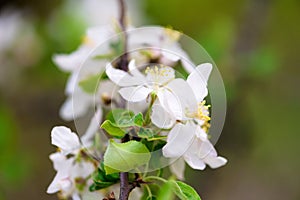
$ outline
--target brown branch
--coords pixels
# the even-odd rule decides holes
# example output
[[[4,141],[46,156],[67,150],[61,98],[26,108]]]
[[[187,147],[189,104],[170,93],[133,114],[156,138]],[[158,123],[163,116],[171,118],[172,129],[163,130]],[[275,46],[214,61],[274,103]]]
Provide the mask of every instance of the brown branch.
[[[128,71],[128,56],[126,52],[127,50],[127,42],[126,25],[126,8],[124,0],[119,0],[120,13],[120,17],[119,20],[120,26],[122,30],[123,37],[124,51],[120,58],[119,67],[121,69],[125,71]]]
[[[129,180],[128,172],[120,172],[120,192],[119,199],[122,200],[128,200],[129,194],[130,193],[132,189],[130,187],[129,182],[128,178]],[[123,137],[125,138],[122,138],[121,142],[124,143],[130,140],[129,135],[127,134]]]

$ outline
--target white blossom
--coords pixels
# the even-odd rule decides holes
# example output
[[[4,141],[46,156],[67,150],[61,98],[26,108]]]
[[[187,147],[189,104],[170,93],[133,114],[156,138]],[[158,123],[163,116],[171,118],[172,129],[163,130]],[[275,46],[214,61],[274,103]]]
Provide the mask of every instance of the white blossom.
[[[78,136],[68,128],[63,126],[56,126],[58,127],[54,127],[51,132],[51,136],[52,144],[56,146],[61,150],[64,155],[66,155],[75,151],[76,150],[80,149],[81,145]]]
[[[206,86],[209,75],[212,68],[211,64],[204,64],[199,66],[188,76],[187,81],[180,79],[177,80],[181,84],[169,85],[169,89],[171,92],[159,99],[160,100],[159,104],[154,105],[151,117],[152,122],[157,126],[161,128],[172,128],[167,137],[167,143],[163,148],[163,154],[165,157],[176,158],[183,156],[184,160],[193,168],[203,170],[207,163],[211,168],[216,168],[226,164],[227,160],[222,157],[218,157],[215,149],[208,139],[206,131],[209,127],[209,117],[208,106],[205,106],[203,99],[207,94],[207,90]],[[180,123],[176,123],[176,120],[180,120]]]
[[[74,157],[68,158],[60,152],[57,152],[50,155],[50,159],[53,161],[54,168],[57,172],[53,180],[47,189],[47,193],[52,193],[61,192],[61,195],[65,198],[70,197],[74,200],[81,200],[80,195],[78,195],[82,192],[77,190],[76,184],[76,180],[82,179],[87,181],[87,179],[96,169],[93,163],[82,160],[83,161],[76,161]]]

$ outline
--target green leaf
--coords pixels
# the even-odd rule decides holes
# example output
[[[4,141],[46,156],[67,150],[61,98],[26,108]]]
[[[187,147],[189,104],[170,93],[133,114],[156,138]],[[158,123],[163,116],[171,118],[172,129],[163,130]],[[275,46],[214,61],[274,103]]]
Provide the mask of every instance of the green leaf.
[[[167,182],[169,182],[173,185],[173,189],[175,194],[182,200],[201,200],[200,196],[198,194],[195,190],[195,189],[185,183],[178,181],[171,180]]]
[[[138,113],[138,114],[134,116],[133,120],[135,125],[140,127],[143,126],[144,122],[143,115],[142,113]]]
[[[110,43],[110,48],[112,49],[116,56],[120,56],[120,54],[122,54],[124,50],[124,45],[121,39],[120,40],[113,42]]]
[[[142,126],[144,122],[143,115],[142,113],[138,113],[136,116],[132,111],[121,109],[114,109],[107,114],[106,119],[110,120],[116,126],[122,128],[133,126]]]
[[[159,191],[157,198],[157,200],[169,200],[174,198],[173,185],[172,183],[168,182],[167,182],[163,184]]]
[[[113,109],[107,114],[106,119],[110,120],[113,123],[120,127],[121,127],[128,124],[128,123],[132,123],[132,118],[134,117],[134,113],[131,111],[123,109]]]
[[[157,133],[151,129],[149,128],[143,128],[141,127],[138,132],[137,135],[138,133],[138,137],[147,139],[149,141],[159,140],[164,139],[167,137],[165,136],[161,136],[157,135]]]
[[[102,128],[109,134],[112,136],[119,138],[122,138],[125,134],[126,132],[125,131],[121,129],[109,120],[106,120],[102,123],[101,128]]]
[[[106,188],[116,183],[106,182],[101,182],[99,183],[93,183],[89,188],[89,189],[91,192],[105,188]]]
[[[89,77],[85,79],[80,81],[79,84],[79,85],[83,90],[84,91],[90,94],[94,94],[97,90],[99,85],[99,80],[101,79],[102,73],[100,74],[98,74],[90,76]]]
[[[108,187],[118,182],[119,180],[119,173],[115,173],[107,175],[104,169],[103,161],[97,171],[97,173],[94,173],[93,177],[93,181],[94,183],[89,187],[90,191],[93,191]]]
[[[104,155],[104,167],[107,174],[110,174],[118,172],[127,172],[137,168],[149,162],[151,156],[149,151],[146,147],[145,145],[140,142],[136,141],[131,141],[124,143],[116,143],[114,140],[110,140],[106,151]]]

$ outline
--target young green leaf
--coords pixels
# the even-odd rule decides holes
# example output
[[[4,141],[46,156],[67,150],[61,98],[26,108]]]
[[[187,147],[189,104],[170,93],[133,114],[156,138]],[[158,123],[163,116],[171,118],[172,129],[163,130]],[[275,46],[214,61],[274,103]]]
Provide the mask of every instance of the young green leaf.
[[[157,133],[151,129],[147,128],[143,128],[141,127],[138,132],[139,133],[137,133],[140,138],[144,138],[148,140],[149,141],[159,140],[164,139],[167,137],[165,136],[161,136],[157,135]]]
[[[173,185],[173,189],[175,194],[182,200],[201,200],[200,196],[198,194],[195,190],[195,189],[185,183],[178,181],[170,180],[169,182]]]
[[[169,182],[167,182],[163,184],[159,191],[157,198],[157,200],[169,200],[174,198],[173,185]]]
[[[118,182],[119,180],[119,174],[117,173],[107,175],[104,169],[103,163],[101,163],[101,165],[98,169],[97,174],[96,172],[93,176],[93,182],[94,182],[90,187],[90,191],[93,191],[108,187]]]
[[[106,151],[104,155],[104,167],[107,174],[109,174],[119,172],[127,172],[137,168],[149,162],[151,156],[149,151],[145,145],[140,142],[136,141],[131,141],[124,143],[117,143],[113,140],[110,140]]]
[[[135,125],[140,127],[143,126],[144,122],[143,115],[142,113],[138,113],[138,114],[134,116],[133,120]]]
[[[110,121],[108,120],[106,120],[102,123],[101,128],[102,128],[109,134],[114,137],[121,138],[125,135],[126,132],[125,131],[121,129]]]
[[[107,114],[106,119],[111,121],[111,122],[115,124],[119,127],[128,127],[128,124],[132,123],[132,118],[134,117],[134,113],[131,111],[123,109],[113,109]]]
[[[142,113],[138,113],[136,116],[132,111],[121,109],[114,109],[107,114],[106,119],[110,120],[115,126],[122,128],[124,128],[132,126],[137,126],[141,127],[143,125],[144,121]]]

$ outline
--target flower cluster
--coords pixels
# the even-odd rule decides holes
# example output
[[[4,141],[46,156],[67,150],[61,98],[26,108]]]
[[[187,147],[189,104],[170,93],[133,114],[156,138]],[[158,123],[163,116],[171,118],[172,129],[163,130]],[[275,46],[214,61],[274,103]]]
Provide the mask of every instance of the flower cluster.
[[[200,198],[193,188],[180,181],[162,179],[161,175],[155,176],[150,176],[151,171],[161,171],[160,167],[164,167],[160,160],[168,160],[171,172],[179,179],[184,179],[185,162],[194,169],[204,170],[207,164],[212,168],[217,168],[226,164],[227,160],[219,156],[209,139],[210,119],[210,108],[205,99],[208,94],[207,84],[212,68],[212,64],[206,63],[194,67],[186,52],[182,49],[179,43],[181,33],[173,30],[160,27],[144,28],[135,28],[129,25],[125,33],[121,33],[121,27],[116,23],[111,26],[107,25],[88,29],[81,45],[77,50],[69,54],[58,54],[53,57],[55,64],[63,71],[70,73],[65,92],[67,99],[61,108],[60,113],[61,117],[68,121],[86,118],[89,122],[84,134],[80,137],[65,126],[55,126],[51,131],[52,144],[58,147],[58,151],[50,155],[54,168],[57,173],[47,190],[48,194],[59,192],[60,198],[87,199],[113,198],[120,192],[116,190],[122,180],[120,173],[133,172],[127,178],[130,185],[131,199],[139,199],[142,195],[147,198],[158,197],[163,194],[148,186],[150,179],[163,180],[164,184],[171,185],[175,194],[182,199],[187,199],[187,193],[196,199]],[[153,152],[161,152],[162,159],[154,159]],[[142,194],[140,187],[144,187],[148,194]],[[126,57],[125,70],[121,59]],[[91,118],[90,112],[94,113]]]

